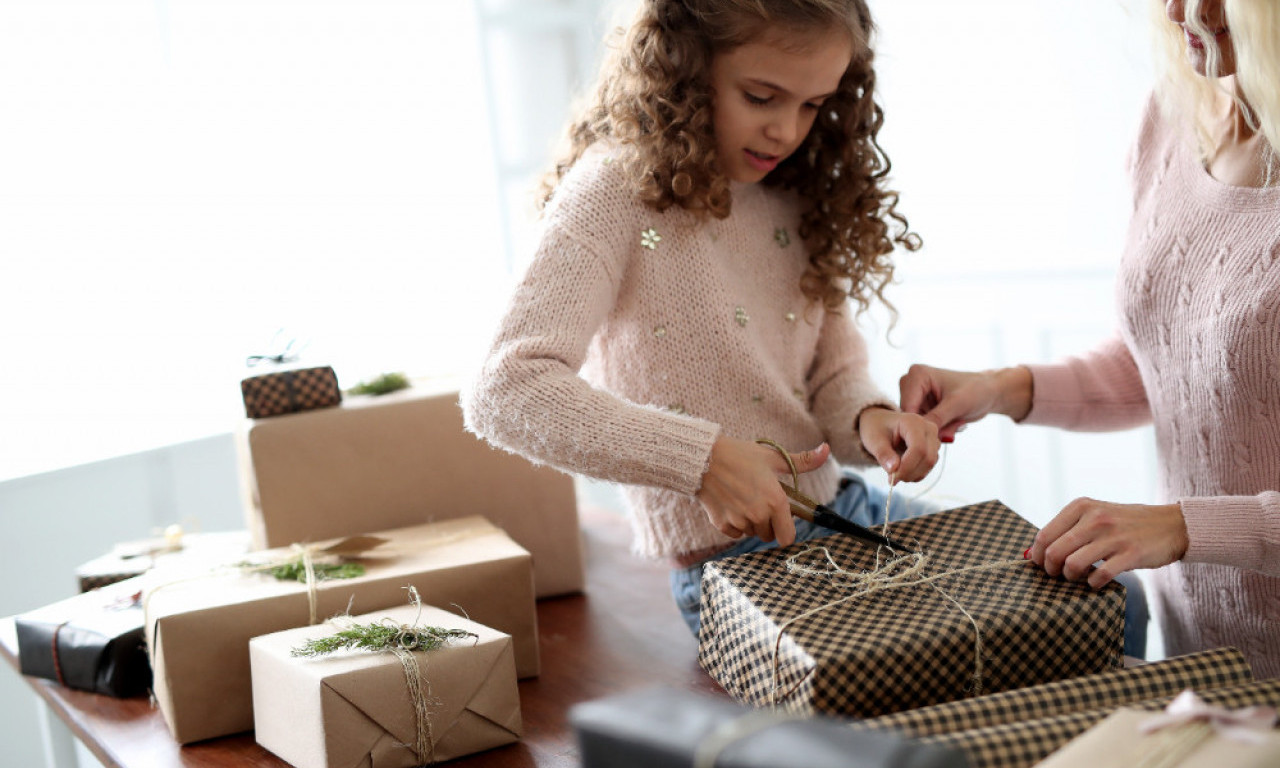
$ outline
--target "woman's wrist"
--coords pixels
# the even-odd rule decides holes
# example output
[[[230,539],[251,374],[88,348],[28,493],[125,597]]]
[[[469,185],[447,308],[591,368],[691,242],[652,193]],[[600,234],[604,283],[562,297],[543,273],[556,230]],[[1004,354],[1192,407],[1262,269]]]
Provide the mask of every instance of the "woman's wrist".
[[[1022,421],[1030,412],[1033,402],[1034,379],[1029,368],[1020,365],[996,370],[992,374],[998,392],[996,412],[1007,416],[1016,422]]]

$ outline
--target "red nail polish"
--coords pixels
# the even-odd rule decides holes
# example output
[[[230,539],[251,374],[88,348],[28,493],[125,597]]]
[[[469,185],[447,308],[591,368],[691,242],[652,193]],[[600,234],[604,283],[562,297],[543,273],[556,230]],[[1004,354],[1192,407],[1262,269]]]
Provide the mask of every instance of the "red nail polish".
[[[946,437],[940,437],[940,442],[949,444],[954,442],[954,436],[950,436]]]
[[[1023,555],[1023,559],[1030,559],[1030,547],[1029,547],[1024,551]]]

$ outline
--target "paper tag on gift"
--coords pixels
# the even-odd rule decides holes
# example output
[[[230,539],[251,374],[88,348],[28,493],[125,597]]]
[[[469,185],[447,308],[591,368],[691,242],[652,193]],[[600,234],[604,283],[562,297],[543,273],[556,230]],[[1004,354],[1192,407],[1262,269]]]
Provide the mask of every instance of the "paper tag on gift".
[[[387,543],[389,539],[367,535],[346,538],[320,550],[319,553],[349,557],[355,556]]]

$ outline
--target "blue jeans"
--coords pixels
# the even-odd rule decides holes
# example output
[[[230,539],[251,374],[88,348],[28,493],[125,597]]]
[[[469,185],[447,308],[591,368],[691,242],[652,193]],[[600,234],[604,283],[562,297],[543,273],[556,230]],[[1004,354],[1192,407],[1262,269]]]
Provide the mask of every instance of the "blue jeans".
[[[702,565],[708,562],[777,547],[776,542],[764,542],[755,537],[744,537],[725,550],[714,555],[701,563],[685,568],[675,568],[670,573],[670,584],[677,608],[694,635],[698,635],[700,624],[700,602]],[[868,485],[860,474],[848,472],[842,481],[838,496],[829,506],[842,517],[866,527],[883,525],[887,489]],[[1125,655],[1141,659],[1145,657],[1146,642],[1149,614],[1144,588],[1135,573],[1123,573],[1115,579],[1126,587],[1125,621],[1123,651]],[[900,493],[894,495],[889,513],[890,523],[938,511],[942,507],[923,500],[911,500]],[[805,541],[832,534],[829,530],[796,518],[796,541]]]
[[[702,565],[708,562],[777,547],[776,541],[765,542],[754,536],[747,536],[737,541],[732,546],[693,566],[673,569],[670,573],[670,583],[674,599],[683,619],[696,637],[700,626],[700,601]],[[842,517],[865,527],[884,525],[887,489],[869,485],[860,474],[847,471],[837,496],[828,506]],[[910,500],[905,494],[895,492],[889,512],[890,523],[938,511],[942,508],[931,502]],[[805,541],[833,534],[835,532],[795,518],[796,542]]]

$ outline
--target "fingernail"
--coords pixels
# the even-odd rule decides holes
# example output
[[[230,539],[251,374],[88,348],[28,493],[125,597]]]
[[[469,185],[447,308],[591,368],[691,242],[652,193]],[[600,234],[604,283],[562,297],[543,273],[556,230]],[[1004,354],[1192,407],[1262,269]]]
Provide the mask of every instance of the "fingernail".
[[[939,438],[942,443],[947,443],[949,444],[954,442],[954,436],[947,436]]]
[[[1023,555],[1023,559],[1030,559],[1030,547],[1029,547],[1024,551]]]

